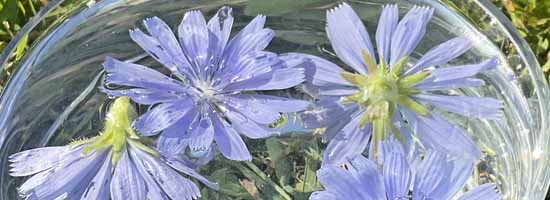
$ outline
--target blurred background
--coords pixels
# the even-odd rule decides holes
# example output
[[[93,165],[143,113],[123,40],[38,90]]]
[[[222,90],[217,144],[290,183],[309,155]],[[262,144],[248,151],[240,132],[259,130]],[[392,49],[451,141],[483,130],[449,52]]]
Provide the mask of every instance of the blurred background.
[[[506,14],[519,31],[521,35],[529,44],[534,53],[537,57],[539,63],[545,73],[547,80],[550,72],[550,0],[492,0],[492,2]],[[49,0],[0,0],[0,51],[2,51],[22,26],[38,12],[40,8],[48,4]],[[35,31],[30,33],[18,47],[12,59],[6,66],[2,66],[0,73],[0,92],[14,71],[14,64],[24,55],[26,51],[40,33],[52,22],[71,11],[72,6],[79,5],[82,3],[93,3],[99,0],[66,0],[62,5],[62,9],[57,9],[42,22]],[[545,199],[550,200],[550,193]]]

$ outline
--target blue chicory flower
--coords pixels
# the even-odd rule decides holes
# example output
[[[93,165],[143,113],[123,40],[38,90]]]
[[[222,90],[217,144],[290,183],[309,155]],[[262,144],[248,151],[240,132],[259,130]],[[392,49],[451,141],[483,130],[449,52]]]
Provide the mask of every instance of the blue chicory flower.
[[[472,175],[474,163],[469,159],[462,159],[429,149],[421,160],[418,156],[414,159],[409,159],[400,143],[394,140],[388,140],[381,144],[380,166],[375,162],[359,155],[350,158],[343,166],[323,165],[316,175],[326,190],[315,192],[310,196],[310,200],[346,200],[350,199],[365,200],[409,200],[424,200],[428,199],[449,200],[462,190],[467,180]],[[498,200],[502,198],[495,190],[495,185],[490,182],[468,191],[457,199],[462,200]]]
[[[423,146],[451,154],[478,159],[482,156],[481,152],[459,126],[451,123],[432,110],[434,107],[470,118],[498,119],[502,114],[500,101],[490,98],[450,95],[444,94],[445,90],[469,87],[478,87],[484,82],[472,76],[481,72],[493,69],[498,65],[493,58],[477,64],[472,64],[439,68],[472,48],[472,43],[463,37],[454,38],[434,47],[415,62],[409,62],[409,56],[419,43],[424,35],[434,11],[432,8],[415,6],[399,21],[399,13],[396,5],[387,5],[383,7],[376,34],[378,61],[375,57],[375,51],[368,34],[359,17],[348,4],[344,3],[327,12],[327,25],[326,30],[336,54],[351,69],[347,70],[326,60],[312,55],[298,54],[289,54],[286,60],[308,58],[313,67],[306,69],[309,87],[305,88],[319,99],[313,110],[304,112],[303,119],[308,128],[326,128],[324,139],[331,140],[325,153],[324,163],[337,163],[344,158],[361,153],[366,149],[372,135],[373,153],[377,152],[377,144],[391,133],[402,142],[412,142],[413,132]]]
[[[174,157],[161,157],[159,153],[143,144],[138,136],[130,127],[131,121],[136,115],[128,99],[123,97],[116,99],[107,115],[106,124],[102,134],[93,138],[74,142],[67,146],[56,146],[33,149],[14,154],[9,157],[11,164],[10,174],[17,177],[32,176],[19,187],[19,193],[26,199],[59,199],[122,200],[165,199],[197,199],[200,195],[200,191],[196,184],[179,173],[182,173],[195,178],[213,189],[217,189],[218,185],[209,181],[186,165],[184,160]]]
[[[190,149],[192,154],[199,157],[208,152],[214,143],[225,157],[234,160],[251,160],[251,156],[240,134],[253,139],[268,137],[279,132],[269,126],[281,118],[281,114],[304,110],[309,103],[304,101],[254,93],[259,91],[286,89],[300,84],[304,79],[303,68],[290,65],[275,54],[264,50],[274,37],[274,31],[264,27],[266,16],[257,16],[229,41],[233,21],[232,8],[222,7],[207,23],[200,11],[187,12],[178,28],[179,42],[166,23],[156,17],[144,20],[144,25],[150,36],[137,29],[129,31],[131,38],[151,56],[170,71],[170,77],[157,71],[138,64],[122,62],[109,57],[103,65],[108,75],[106,79],[107,84],[130,87],[129,89],[119,90],[103,89],[110,96],[127,96],[139,104],[154,105],[151,109],[136,120],[134,126],[143,136],[152,136],[162,132],[158,140],[158,149],[164,154],[175,154]]]

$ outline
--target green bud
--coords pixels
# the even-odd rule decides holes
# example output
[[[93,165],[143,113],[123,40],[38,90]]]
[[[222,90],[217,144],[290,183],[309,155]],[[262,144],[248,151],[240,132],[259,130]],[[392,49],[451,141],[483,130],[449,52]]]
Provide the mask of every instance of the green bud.
[[[158,155],[158,153],[145,145],[135,140],[135,138],[139,138],[136,132],[132,129],[131,124],[137,116],[137,114],[133,106],[128,97],[119,97],[113,101],[108,110],[105,121],[105,126],[100,135],[82,142],[77,142],[72,145],[76,145],[90,143],[83,151],[84,155],[94,151],[110,148],[112,152],[111,163],[116,164],[126,150],[127,143],[130,142],[136,146],[154,155]]]

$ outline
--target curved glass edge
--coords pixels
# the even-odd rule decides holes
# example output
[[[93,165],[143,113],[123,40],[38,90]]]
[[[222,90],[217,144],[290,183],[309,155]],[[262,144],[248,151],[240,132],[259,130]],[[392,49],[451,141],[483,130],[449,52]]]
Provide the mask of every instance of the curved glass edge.
[[[549,105],[543,102],[550,100],[550,94],[547,83],[544,78],[540,66],[526,42],[519,36],[519,34],[507,17],[488,0],[476,0],[475,3],[489,15],[494,19],[496,23],[512,43],[518,47],[517,52],[528,69],[529,76],[533,82],[536,98],[536,104],[541,122],[538,138],[535,138],[536,144],[532,144],[531,155],[529,159],[533,167],[529,173],[523,176],[530,176],[527,180],[525,189],[530,191],[523,191],[521,197],[532,199],[543,199],[550,184],[550,173],[546,166],[550,165],[550,158],[543,155],[550,152],[550,131],[548,131],[548,127],[547,123],[550,110]],[[52,1],[38,13],[36,17],[29,21],[9,44],[0,56],[0,63],[4,66],[9,59],[17,45],[25,35],[32,31],[41,20],[61,4],[64,0]],[[9,104],[4,104],[7,98],[3,98],[1,105],[8,105],[1,110],[9,109]],[[3,97],[7,91],[3,91],[0,96]],[[0,146],[2,146],[3,138],[0,138]],[[448,0],[453,2],[457,2],[462,0]],[[0,128],[2,123],[2,119],[0,119]]]
[[[540,129],[538,134],[538,138],[534,138],[535,144],[532,144],[532,148],[529,154],[530,161],[534,168],[531,168],[532,172],[525,175],[529,182],[526,183],[524,194],[521,198],[534,199],[544,199],[550,184],[550,168],[546,167],[550,165],[550,157],[543,155],[550,152],[550,132],[548,129],[548,118],[550,110],[550,104],[546,103],[550,100],[549,88],[542,72],[540,66],[528,44],[519,34],[509,19],[494,5],[488,0],[476,0],[479,7],[486,11],[485,13],[495,19],[496,24],[501,28],[508,38],[517,48],[517,52],[524,62],[532,81],[534,81],[534,87],[540,118]]]

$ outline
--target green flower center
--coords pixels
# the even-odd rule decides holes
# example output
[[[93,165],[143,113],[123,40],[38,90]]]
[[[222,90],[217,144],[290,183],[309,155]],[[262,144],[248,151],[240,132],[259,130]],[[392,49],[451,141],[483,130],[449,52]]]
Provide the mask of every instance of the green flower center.
[[[129,143],[136,147],[152,154],[153,155],[158,156],[158,152],[140,142],[144,139],[139,137],[137,133],[132,129],[131,125],[133,121],[137,116],[137,114],[128,97],[121,97],[116,99],[115,99],[106,116],[105,125],[104,129],[99,135],[89,139],[76,141],[69,145],[74,146],[84,144],[90,144],[82,150],[85,155],[91,152],[109,148],[112,148],[112,161],[114,165],[120,158],[126,149],[126,145]]]
[[[373,130],[375,146],[375,153],[378,142],[384,140],[389,133],[393,133],[397,139],[402,140],[402,137],[398,129],[392,122],[397,106],[405,107],[420,115],[424,116],[429,114],[428,109],[423,105],[415,101],[411,96],[412,95],[421,93],[413,87],[425,80],[431,74],[428,72],[421,72],[406,76],[402,76],[404,65],[408,62],[408,58],[403,59],[390,68],[382,60],[378,66],[375,65],[371,56],[366,51],[362,51],[363,58],[368,67],[368,75],[355,74],[347,72],[340,74],[344,79],[359,88],[359,92],[345,98],[344,102],[351,103],[356,103],[366,110],[366,111],[360,122],[360,128],[370,122],[373,126]]]

